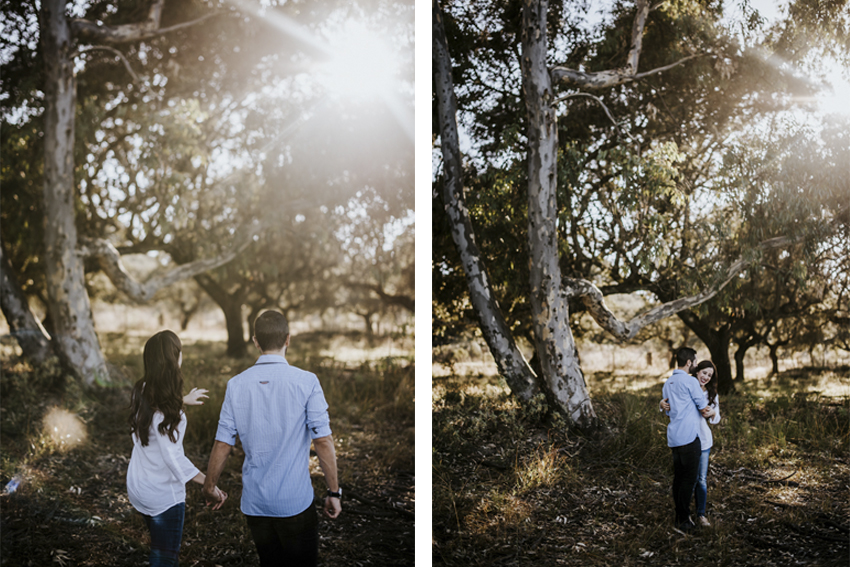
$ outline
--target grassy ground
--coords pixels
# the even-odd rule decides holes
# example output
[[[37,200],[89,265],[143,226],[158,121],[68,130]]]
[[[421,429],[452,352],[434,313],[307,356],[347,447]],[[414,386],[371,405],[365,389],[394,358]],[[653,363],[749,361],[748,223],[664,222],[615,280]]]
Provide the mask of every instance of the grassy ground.
[[[141,518],[128,502],[125,488],[127,466],[132,448],[126,418],[131,382],[141,375],[141,340],[106,337],[105,349],[119,379],[113,387],[84,391],[70,381],[59,394],[44,395],[58,380],[48,372],[34,372],[25,364],[8,357],[2,360],[0,428],[0,486],[16,476],[23,481],[16,492],[0,496],[2,535],[0,542],[0,565],[104,565],[117,566],[146,564],[149,539]],[[410,565],[413,561],[414,430],[413,397],[414,368],[409,347],[370,346],[353,336],[331,336],[316,334],[294,336],[289,358],[291,363],[317,373],[328,399],[344,495],[343,514],[335,521],[320,518],[320,563],[327,565]],[[239,508],[242,454],[237,445],[219,484],[230,496],[223,510],[212,512],[204,506],[199,486],[191,482],[187,488],[187,511],[181,553],[181,566],[258,565],[258,559]],[[227,379],[253,363],[254,359],[234,360],[225,359],[223,343],[189,343],[184,346],[185,391],[197,386],[210,389],[210,398],[204,406],[187,408],[188,426],[185,453],[201,470],[205,470]],[[316,458],[312,457],[311,472],[318,495],[326,490]],[[409,353],[405,356],[376,358],[375,353]],[[351,359],[354,351],[362,350],[364,363]],[[329,354],[346,349],[345,361]],[[43,422],[55,418],[45,430]]]
[[[433,379],[433,565],[646,565],[669,566],[778,565],[846,566],[850,560],[850,414],[847,397],[825,397],[805,382],[848,386],[847,372],[834,372],[813,376],[792,375],[740,388],[737,394],[721,398],[722,423],[714,427],[715,441],[709,475],[708,516],[713,526],[687,536],[673,529],[671,456],[666,444],[666,420],[657,409],[663,378],[638,374],[588,376],[596,411],[603,425],[599,431],[585,434],[570,430],[559,420],[546,416],[542,408],[519,408],[498,378],[452,375]]]

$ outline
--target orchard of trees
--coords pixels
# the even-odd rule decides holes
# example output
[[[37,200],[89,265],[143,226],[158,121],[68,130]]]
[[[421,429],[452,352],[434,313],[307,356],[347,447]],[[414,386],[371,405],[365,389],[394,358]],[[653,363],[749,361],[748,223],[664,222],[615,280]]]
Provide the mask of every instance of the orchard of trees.
[[[615,339],[627,341],[650,324],[674,315],[703,341],[718,369],[720,391],[724,394],[745,378],[744,356],[750,348],[768,348],[776,369],[777,351],[824,345],[848,351],[850,292],[850,114],[817,106],[822,91],[848,75],[850,64],[850,7],[847,2],[792,1],[776,21],[769,22],[747,2],[665,1],[612,2],[604,11],[594,2],[432,0],[433,130],[435,161],[433,211],[433,326],[435,343],[447,342],[477,324],[511,392],[523,402],[544,395],[550,406],[581,426],[592,425],[597,419],[581,368],[574,333],[577,314],[587,313]],[[605,305],[606,295],[638,294],[655,307],[624,322]],[[520,336],[533,346],[534,356],[527,361],[516,344]]]
[[[102,271],[128,302],[143,302],[172,293],[174,282],[190,281],[222,310],[228,327],[228,356],[245,356],[250,322],[265,307],[303,314],[339,309],[362,316],[370,333],[374,319],[390,312],[413,312],[413,147],[409,132],[412,119],[413,2],[373,0],[353,2],[232,2],[181,0],[80,1],[46,0],[39,2],[2,1],[5,42],[2,52],[0,252],[3,315],[27,358],[35,364],[56,354],[64,367],[89,384],[110,379],[93,324],[90,301],[94,275]],[[340,74],[336,52],[327,41],[352,21],[391,43],[395,60],[379,69],[354,69],[387,78],[381,82],[363,78],[377,89],[351,96],[347,84],[337,88],[321,74]],[[161,267],[142,281],[131,276],[121,259],[132,253],[156,257]]]

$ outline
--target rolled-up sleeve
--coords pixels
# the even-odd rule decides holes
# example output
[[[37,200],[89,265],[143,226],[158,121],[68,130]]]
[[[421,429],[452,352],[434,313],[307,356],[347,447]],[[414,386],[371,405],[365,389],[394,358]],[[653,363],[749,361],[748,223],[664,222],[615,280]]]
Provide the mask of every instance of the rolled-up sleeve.
[[[685,382],[692,399],[696,405],[697,409],[702,410],[708,406],[707,398],[699,385],[697,380]]]
[[[215,440],[234,446],[236,442],[236,438],[238,433],[236,427],[233,410],[233,396],[230,383],[228,383],[223,404],[220,414]]]
[[[307,401],[306,408],[307,425],[311,438],[315,439],[331,435],[332,433],[329,423],[328,406],[326,401],[320,384],[317,377],[315,378],[314,385]]]

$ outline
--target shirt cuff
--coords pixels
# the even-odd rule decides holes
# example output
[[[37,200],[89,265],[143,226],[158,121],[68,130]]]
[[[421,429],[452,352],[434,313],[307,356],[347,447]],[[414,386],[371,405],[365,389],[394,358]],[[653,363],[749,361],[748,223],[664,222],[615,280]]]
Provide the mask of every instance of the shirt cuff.
[[[311,439],[315,439],[330,436],[332,432],[329,424],[318,424],[313,426],[308,426],[308,427],[310,433]]]

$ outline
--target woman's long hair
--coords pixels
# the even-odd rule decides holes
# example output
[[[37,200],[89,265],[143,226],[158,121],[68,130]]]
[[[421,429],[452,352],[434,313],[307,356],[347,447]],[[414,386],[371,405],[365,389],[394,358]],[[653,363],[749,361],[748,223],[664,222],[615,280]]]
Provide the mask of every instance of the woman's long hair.
[[[709,381],[705,384],[708,395],[708,402],[714,405],[717,393],[717,368],[711,360],[703,360],[696,365],[692,370],[692,374],[695,378],[698,372],[706,368],[711,368],[713,372]]]
[[[144,350],[144,377],[135,384],[131,396],[129,423],[131,427],[131,433],[137,434],[143,447],[148,445],[150,428],[156,411],[160,411],[165,417],[158,427],[159,435],[167,435],[172,442],[177,443],[177,427],[181,418],[182,404],[183,377],[178,361],[182,348],[180,340],[173,331],[165,330],[154,335],[146,342]]]

